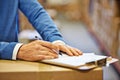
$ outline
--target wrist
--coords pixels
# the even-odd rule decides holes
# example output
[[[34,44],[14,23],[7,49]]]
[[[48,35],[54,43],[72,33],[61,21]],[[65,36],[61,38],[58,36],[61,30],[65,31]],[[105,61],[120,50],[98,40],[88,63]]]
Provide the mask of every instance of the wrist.
[[[54,44],[58,44],[65,45],[65,42],[64,42],[60,40],[57,40],[52,42]]]
[[[21,43],[17,43],[19,44],[15,44],[17,45],[15,46],[13,51],[12,60],[16,60],[17,59],[17,55],[20,48],[23,44]]]

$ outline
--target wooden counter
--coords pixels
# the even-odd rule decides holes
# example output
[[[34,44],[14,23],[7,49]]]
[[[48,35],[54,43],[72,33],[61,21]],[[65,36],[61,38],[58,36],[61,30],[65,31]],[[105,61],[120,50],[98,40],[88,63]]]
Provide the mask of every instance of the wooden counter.
[[[4,60],[0,60],[0,80],[102,80],[103,78],[103,73],[102,68],[97,68],[92,70],[86,71],[81,71],[69,69],[56,66],[45,64],[37,62],[33,62],[21,61],[16,61]]]

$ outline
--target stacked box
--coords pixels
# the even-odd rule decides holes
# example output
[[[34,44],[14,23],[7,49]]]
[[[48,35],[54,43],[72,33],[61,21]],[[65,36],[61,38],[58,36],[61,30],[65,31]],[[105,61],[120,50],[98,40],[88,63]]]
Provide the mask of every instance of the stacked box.
[[[89,23],[90,20],[89,19],[88,14],[89,0],[56,0],[58,1],[54,0],[48,0],[48,2],[47,2],[50,8],[53,8],[57,10],[58,12],[63,14],[67,19],[75,21],[80,21],[80,20],[85,22],[88,23]]]
[[[33,30],[33,27],[32,26],[24,14],[20,11],[19,12],[19,17],[20,27],[20,31],[28,29]]]
[[[90,0],[79,0],[79,2],[80,6],[79,4],[80,9],[81,19],[80,20],[82,21],[90,27],[91,25],[91,20],[89,16],[90,16],[89,12],[90,14],[90,10],[88,9],[90,9],[90,5],[88,4],[90,4]]]
[[[98,41],[99,41],[101,50],[105,51],[106,54],[107,52],[107,54],[117,58],[120,59],[120,0],[93,0],[94,2],[93,14],[92,14],[91,18],[92,22],[91,20],[92,24],[91,29],[96,36]],[[118,62],[114,65],[118,72],[120,73],[120,61]]]
[[[116,9],[115,11],[116,7],[115,0],[94,0],[94,12],[92,18],[92,24],[93,22],[92,30],[96,33],[97,37],[98,35],[101,42],[102,42],[111,54],[111,55],[115,56],[117,52],[118,48],[118,26],[119,28],[118,23],[118,19],[116,17]]]
[[[118,48],[118,55],[120,61],[120,58],[120,27],[119,28],[119,32],[118,39],[119,37]],[[119,25],[120,26],[120,22]],[[119,60],[119,64],[120,62]]]

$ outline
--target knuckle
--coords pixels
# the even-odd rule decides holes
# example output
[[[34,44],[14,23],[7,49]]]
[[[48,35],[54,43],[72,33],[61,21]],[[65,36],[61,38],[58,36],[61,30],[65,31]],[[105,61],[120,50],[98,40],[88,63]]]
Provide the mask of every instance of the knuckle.
[[[40,56],[39,59],[40,60],[44,60],[46,58],[44,56]]]

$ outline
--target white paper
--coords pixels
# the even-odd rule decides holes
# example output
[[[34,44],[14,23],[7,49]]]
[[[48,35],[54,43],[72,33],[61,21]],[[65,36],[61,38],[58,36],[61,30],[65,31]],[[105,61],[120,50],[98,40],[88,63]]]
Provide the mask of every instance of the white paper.
[[[77,56],[68,56],[64,55],[62,56],[58,56],[60,57],[56,59],[44,60],[42,61],[44,62],[53,63],[58,64],[56,63],[60,64],[72,66],[76,67],[77,66],[83,65],[89,62],[95,61],[106,58],[106,56],[96,55],[93,53],[83,53],[83,55]]]

